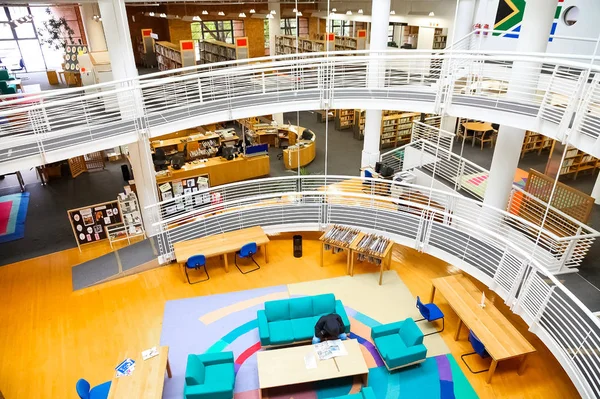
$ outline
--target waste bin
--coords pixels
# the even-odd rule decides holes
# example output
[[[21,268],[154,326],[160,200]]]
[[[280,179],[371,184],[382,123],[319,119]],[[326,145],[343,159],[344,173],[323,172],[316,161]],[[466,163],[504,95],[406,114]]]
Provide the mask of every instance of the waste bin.
[[[294,258],[298,258],[302,257],[302,236],[300,235],[295,235],[293,236],[293,240]]]

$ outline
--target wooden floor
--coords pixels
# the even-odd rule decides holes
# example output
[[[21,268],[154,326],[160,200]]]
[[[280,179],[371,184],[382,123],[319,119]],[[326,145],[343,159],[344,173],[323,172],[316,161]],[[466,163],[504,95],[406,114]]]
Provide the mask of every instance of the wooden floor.
[[[92,247],[82,254],[76,249],[0,267],[0,390],[7,399],[74,398],[76,379],[84,377],[94,385],[111,379],[116,364],[126,356],[159,344],[164,304],[169,300],[335,277],[345,275],[345,254],[327,255],[325,267],[319,267],[319,242],[313,239],[314,234],[304,234],[304,256],[299,259],[293,258],[291,235],[274,236],[269,248],[269,263],[265,265],[260,255],[261,271],[242,276],[234,267],[227,275],[216,259],[209,261],[210,282],[189,286],[180,269],[174,265],[162,267],[86,289],[72,292],[70,267],[83,261],[100,255],[109,250],[108,245]],[[578,393],[559,364],[539,340],[529,333],[524,322],[514,315],[497,299],[496,304],[508,315],[539,351],[528,359],[528,367],[522,376],[517,375],[517,364],[500,363],[491,385],[484,383],[485,374],[472,375],[462,364],[459,355],[471,351],[466,335],[457,343],[453,340],[457,319],[440,294],[435,299],[446,315],[446,327],[443,337],[469,380],[481,398],[578,398]],[[435,258],[401,246],[395,246],[392,266],[415,296],[429,297],[432,278],[460,272],[451,266]],[[361,273],[377,271],[372,265],[356,263],[354,272]]]

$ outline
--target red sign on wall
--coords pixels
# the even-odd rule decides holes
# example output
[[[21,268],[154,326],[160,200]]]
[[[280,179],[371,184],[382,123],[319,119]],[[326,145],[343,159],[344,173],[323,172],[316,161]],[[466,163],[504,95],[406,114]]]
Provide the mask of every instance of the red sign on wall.
[[[329,33],[328,35],[328,39],[326,40],[330,41],[330,42],[335,40],[335,34],[333,33]]]
[[[238,38],[240,39],[236,39],[236,45],[239,47],[245,47],[249,44],[247,44],[247,39],[245,38]]]
[[[153,29],[142,29],[142,35],[143,37],[147,37],[151,36],[152,30]]]
[[[361,38],[366,37],[366,30],[358,30],[358,37]]]
[[[194,45],[193,41],[181,41],[181,50],[194,50]]]

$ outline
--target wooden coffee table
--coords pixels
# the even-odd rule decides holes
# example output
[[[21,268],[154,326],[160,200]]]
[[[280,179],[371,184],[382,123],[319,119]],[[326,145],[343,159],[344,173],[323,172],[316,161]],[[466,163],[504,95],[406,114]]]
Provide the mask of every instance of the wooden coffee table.
[[[262,351],[257,353],[260,399],[267,398],[267,390],[272,388],[318,381],[353,376],[361,376],[364,386],[368,385],[368,375],[369,371],[357,340],[352,339],[343,342],[348,355],[321,361],[318,357],[313,345],[308,345]],[[305,358],[307,354],[312,354],[316,360],[317,368],[306,369]]]

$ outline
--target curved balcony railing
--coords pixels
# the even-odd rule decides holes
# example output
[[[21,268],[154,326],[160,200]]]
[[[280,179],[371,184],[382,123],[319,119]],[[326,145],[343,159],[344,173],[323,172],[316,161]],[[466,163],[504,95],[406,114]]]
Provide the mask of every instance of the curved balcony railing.
[[[312,53],[235,61],[173,70],[82,88],[53,91],[17,98],[4,96],[0,113],[0,173],[11,165],[43,163],[137,140],[139,131],[148,131],[153,136],[192,126],[264,113],[327,108],[392,108],[478,118],[538,131],[555,138],[564,139],[569,125],[576,134],[570,142],[593,155],[600,156],[600,148],[596,148],[600,118],[600,94],[598,70],[587,57],[460,50],[436,52],[416,50],[393,50],[379,53],[361,52]]]
[[[420,186],[391,184],[386,181],[343,176],[295,176],[229,184],[153,205],[162,218],[155,225],[161,229],[160,240],[163,254],[171,253],[174,242],[260,225],[268,232],[320,230],[331,224],[347,225],[389,236],[399,243],[433,255],[449,262],[475,277],[497,293],[516,314],[520,315],[560,362],[584,398],[597,398],[600,393],[600,322],[578,299],[555,278],[546,266],[553,267],[552,260],[556,254],[546,248],[561,240],[515,216],[453,194]],[[534,245],[537,240],[548,244]]]

